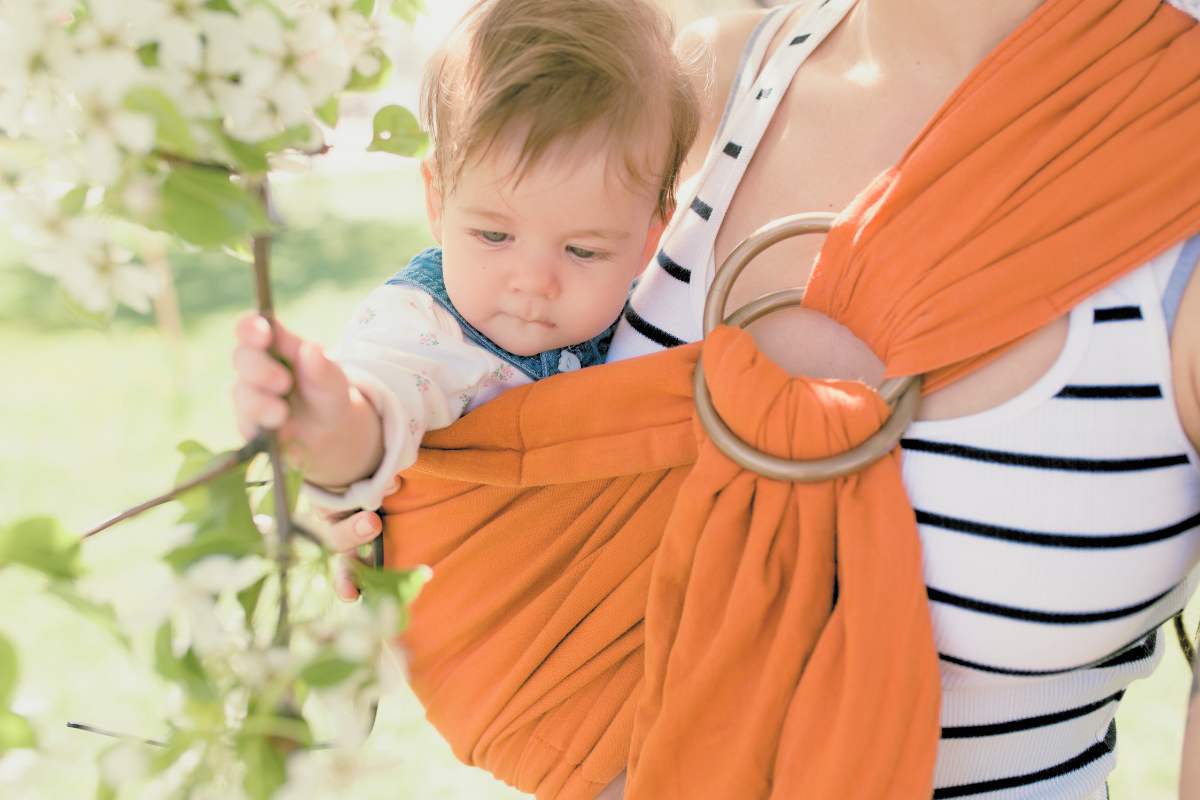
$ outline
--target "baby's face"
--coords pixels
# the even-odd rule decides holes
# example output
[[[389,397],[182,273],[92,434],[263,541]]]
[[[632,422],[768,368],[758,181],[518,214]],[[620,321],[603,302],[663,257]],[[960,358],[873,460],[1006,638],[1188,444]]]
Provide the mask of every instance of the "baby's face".
[[[472,325],[506,351],[525,356],[586,341],[602,333],[620,315],[632,281],[652,251],[662,227],[649,189],[627,186],[611,166],[605,149],[572,148],[568,153],[549,152],[514,186],[515,154],[497,147],[485,158],[467,163],[450,197],[442,197],[426,182],[431,227],[442,249],[445,286],[455,308]]]

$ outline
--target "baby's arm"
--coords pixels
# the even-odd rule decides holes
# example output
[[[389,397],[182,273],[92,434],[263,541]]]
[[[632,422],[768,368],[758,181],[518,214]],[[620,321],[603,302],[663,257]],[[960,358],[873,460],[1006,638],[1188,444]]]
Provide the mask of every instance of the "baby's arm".
[[[271,329],[264,317],[248,315],[241,318],[234,329],[238,340],[232,359],[236,377],[232,392],[237,423],[241,434],[250,439],[261,428],[277,430],[290,452],[300,451],[309,481],[332,486],[345,485],[373,473],[383,454],[383,433],[379,417],[367,399],[349,383],[341,367],[327,358],[317,344],[303,340],[276,322],[274,344],[278,353],[292,365],[295,377],[267,352],[272,343]]]
[[[360,305],[328,359],[314,343],[303,342],[280,326],[280,352],[294,364],[298,390],[284,401],[293,381],[287,371],[266,353],[269,329],[261,318],[247,317],[237,326],[240,343],[233,356],[238,377],[234,397],[240,429],[248,438],[260,427],[279,428],[284,441],[297,444],[314,501],[331,509],[377,508],[390,491],[394,475],[414,463],[424,431],[444,427],[456,420],[476,397],[493,369],[495,359],[463,339],[459,325],[425,293],[407,286],[388,284],[376,290]]]
[[[319,504],[332,508],[377,508],[389,491],[396,473],[414,464],[424,431],[445,427],[456,421],[474,400],[493,368],[495,359],[475,345],[465,342],[457,322],[424,291],[402,284],[384,284],[365,299],[346,326],[330,357],[343,368],[351,386],[360,392],[377,411],[382,423],[384,450],[372,477],[357,481],[338,494],[310,489],[309,496]]]

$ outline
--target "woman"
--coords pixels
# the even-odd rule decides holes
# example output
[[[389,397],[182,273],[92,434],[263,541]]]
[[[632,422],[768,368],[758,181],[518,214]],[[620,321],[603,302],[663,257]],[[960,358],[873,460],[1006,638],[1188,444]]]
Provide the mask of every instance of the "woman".
[[[961,380],[926,395],[908,438],[903,477],[921,525],[936,644],[942,656],[942,740],[934,776],[935,796],[1106,798],[1104,779],[1115,762],[1115,732],[1111,720],[1125,685],[1155,668],[1165,645],[1153,630],[1182,604],[1193,587],[1186,578],[1162,584],[1163,576],[1186,574],[1195,562],[1200,480],[1194,448],[1200,441],[1200,281],[1191,270],[1200,251],[1194,242],[1168,251]],[[711,150],[749,161],[734,188],[692,184],[682,192],[681,208],[698,208],[717,231],[699,250],[711,248],[712,258],[693,262],[678,255],[701,237],[683,229],[693,217],[685,211],[634,297],[610,358],[630,357],[697,337],[698,317],[683,275],[720,263],[743,237],[772,220],[795,212],[844,210],[875,177],[892,166],[951,93],[993,49],[1043,4],[1038,0],[995,4],[929,0],[845,0],[703,21],[684,34],[686,44],[710,46],[716,58],[717,98],[732,97],[727,119],[715,110],[690,162],[696,172]],[[760,350],[793,374],[880,382],[885,365],[847,329],[811,311],[772,314],[750,328]],[[718,130],[737,130],[747,91],[765,98],[752,77],[781,50],[811,35],[797,32],[802,21],[815,31],[804,55],[757,141],[726,142]],[[774,289],[803,284],[821,242],[794,238],[762,254],[733,289],[730,309]],[[1056,465],[997,463],[994,453],[1054,455]],[[1183,455],[1152,469],[1118,469],[1112,465],[1170,452]],[[361,542],[355,517],[338,525],[333,535],[350,546]],[[1122,547],[1091,548],[1084,537],[1126,536]],[[1184,791],[1200,791],[1193,774],[1196,757],[1185,759]],[[1184,750],[1200,751],[1196,711]],[[620,778],[602,796],[621,796]]]

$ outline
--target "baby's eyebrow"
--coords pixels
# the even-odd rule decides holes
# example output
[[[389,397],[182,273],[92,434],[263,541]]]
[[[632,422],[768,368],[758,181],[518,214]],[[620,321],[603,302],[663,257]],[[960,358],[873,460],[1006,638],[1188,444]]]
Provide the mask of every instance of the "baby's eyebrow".
[[[630,237],[630,232],[611,229],[589,229],[585,230],[572,231],[568,236],[568,238],[580,237],[585,238],[597,238],[613,240],[624,240]]]
[[[511,217],[501,212],[491,210],[483,208],[468,207],[464,209],[462,213],[474,216],[479,216],[488,218],[503,223],[511,222]]]

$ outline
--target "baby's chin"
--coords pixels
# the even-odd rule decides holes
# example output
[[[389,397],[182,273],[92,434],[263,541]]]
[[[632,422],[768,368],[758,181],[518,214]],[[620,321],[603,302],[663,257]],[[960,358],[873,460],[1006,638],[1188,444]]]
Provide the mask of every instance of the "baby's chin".
[[[589,340],[599,334],[586,335],[564,331],[558,326],[542,323],[522,323],[517,324],[518,330],[513,330],[511,325],[497,326],[489,326],[497,329],[491,331],[478,328],[490,339],[503,350],[516,356],[525,357],[535,356],[544,352],[573,346]]]

